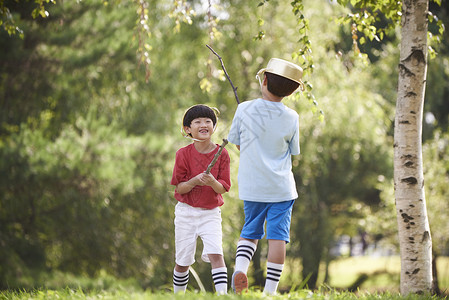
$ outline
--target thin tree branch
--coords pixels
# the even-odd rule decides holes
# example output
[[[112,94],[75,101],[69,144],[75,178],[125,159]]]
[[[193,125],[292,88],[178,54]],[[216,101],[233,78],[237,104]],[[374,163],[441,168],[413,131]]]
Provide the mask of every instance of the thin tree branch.
[[[237,103],[237,104],[241,104],[240,103],[237,93],[237,89],[234,85],[228,74],[226,70],[222,59],[221,56],[208,45],[206,43],[206,45],[210,50],[214,54],[216,55],[220,62],[223,70],[227,78],[230,83],[234,93]]]

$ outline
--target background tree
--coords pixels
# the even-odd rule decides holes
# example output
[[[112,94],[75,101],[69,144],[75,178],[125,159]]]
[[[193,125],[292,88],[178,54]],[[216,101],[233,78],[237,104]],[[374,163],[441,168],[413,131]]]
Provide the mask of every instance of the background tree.
[[[422,167],[422,120],[425,84],[427,69],[427,55],[428,45],[427,41],[428,15],[428,1],[403,1],[402,10],[396,6],[400,3],[392,1],[378,2],[372,2],[352,1],[351,3],[361,8],[370,9],[369,13],[364,13],[363,19],[371,20],[371,22],[361,22],[361,14],[348,18],[356,21],[363,33],[372,39],[380,36],[381,40],[385,31],[376,28],[373,23],[376,19],[377,12],[382,12],[393,21],[393,24],[397,23],[398,16],[402,16],[401,29],[401,45],[399,70],[398,93],[396,105],[395,130],[395,157],[394,162],[395,193],[401,250],[401,292],[405,294],[412,292],[430,292],[432,288],[431,247],[431,239],[424,194],[424,183]],[[344,0],[338,2],[348,4]],[[438,25],[442,28],[441,20]]]
[[[395,130],[395,193],[397,212],[399,238],[401,251],[401,293],[406,294],[413,292],[420,293],[432,291],[432,245],[424,191],[424,185],[422,151],[422,127],[424,95],[427,69],[427,22],[428,1],[409,1],[405,0],[402,7],[401,44],[398,89],[398,98],[396,107]]]
[[[68,3],[50,6],[50,17],[38,22],[20,18],[22,28],[29,28],[24,39],[2,33],[2,53],[1,141],[0,146],[2,157],[1,203],[2,253],[1,281],[5,288],[28,284],[27,277],[39,281],[41,272],[57,270],[94,276],[102,269],[118,277],[136,276],[144,287],[163,285],[171,272],[171,266],[161,263],[172,259],[172,238],[165,233],[172,231],[169,188],[163,179],[170,175],[171,149],[166,148],[167,138],[160,131],[174,116],[170,114],[141,114],[136,118],[136,112],[151,112],[160,95],[146,96],[144,79],[136,65],[136,49],[132,41],[135,18],[135,7],[126,3],[113,7],[105,7],[101,1],[88,1],[81,3]],[[170,79],[158,86],[169,92]],[[160,275],[154,277],[156,265]],[[160,243],[154,244],[152,239],[158,239]],[[98,34],[103,38],[99,43]]]

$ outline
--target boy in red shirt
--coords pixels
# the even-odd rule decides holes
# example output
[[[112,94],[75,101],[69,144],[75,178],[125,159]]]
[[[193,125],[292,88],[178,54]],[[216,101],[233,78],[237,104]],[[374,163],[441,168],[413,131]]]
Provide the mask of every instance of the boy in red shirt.
[[[206,175],[205,171],[219,149],[219,145],[212,143],[211,138],[218,120],[213,109],[205,105],[196,105],[187,110],[183,119],[183,128],[187,137],[192,139],[193,143],[176,151],[175,164],[171,184],[176,186],[175,197],[178,201],[175,210],[175,235],[176,261],[173,278],[174,293],[185,292],[189,278],[189,266],[195,262],[196,241],[199,236],[203,242],[203,249],[202,256],[203,261],[211,263],[212,271],[212,276],[217,294],[227,294],[227,270],[223,257],[221,215],[220,206],[224,204],[222,194],[229,191],[231,185],[230,178],[230,160],[228,152],[224,149],[210,173]]]

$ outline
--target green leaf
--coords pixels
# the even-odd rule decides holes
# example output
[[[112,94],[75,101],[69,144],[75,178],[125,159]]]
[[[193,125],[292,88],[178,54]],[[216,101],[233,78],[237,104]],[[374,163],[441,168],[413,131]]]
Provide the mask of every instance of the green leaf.
[[[40,10],[39,8],[35,8],[32,12],[32,14],[31,14],[34,19],[36,19],[40,14]]]
[[[307,91],[311,91],[313,88],[313,86],[308,80],[305,84],[306,89]]]
[[[42,9],[39,11],[39,15],[40,14],[42,18],[45,18],[49,16],[49,14],[46,10]]]

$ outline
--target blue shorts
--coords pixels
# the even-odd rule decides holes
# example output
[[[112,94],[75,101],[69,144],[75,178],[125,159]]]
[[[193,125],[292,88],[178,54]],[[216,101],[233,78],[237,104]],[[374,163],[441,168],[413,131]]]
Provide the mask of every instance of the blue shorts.
[[[241,233],[241,237],[247,239],[262,239],[265,234],[264,229],[264,225],[266,221],[267,239],[279,240],[283,240],[288,243],[290,240],[290,229],[292,209],[295,200],[279,202],[272,202],[268,203],[262,202],[244,201],[245,224],[244,225]]]

